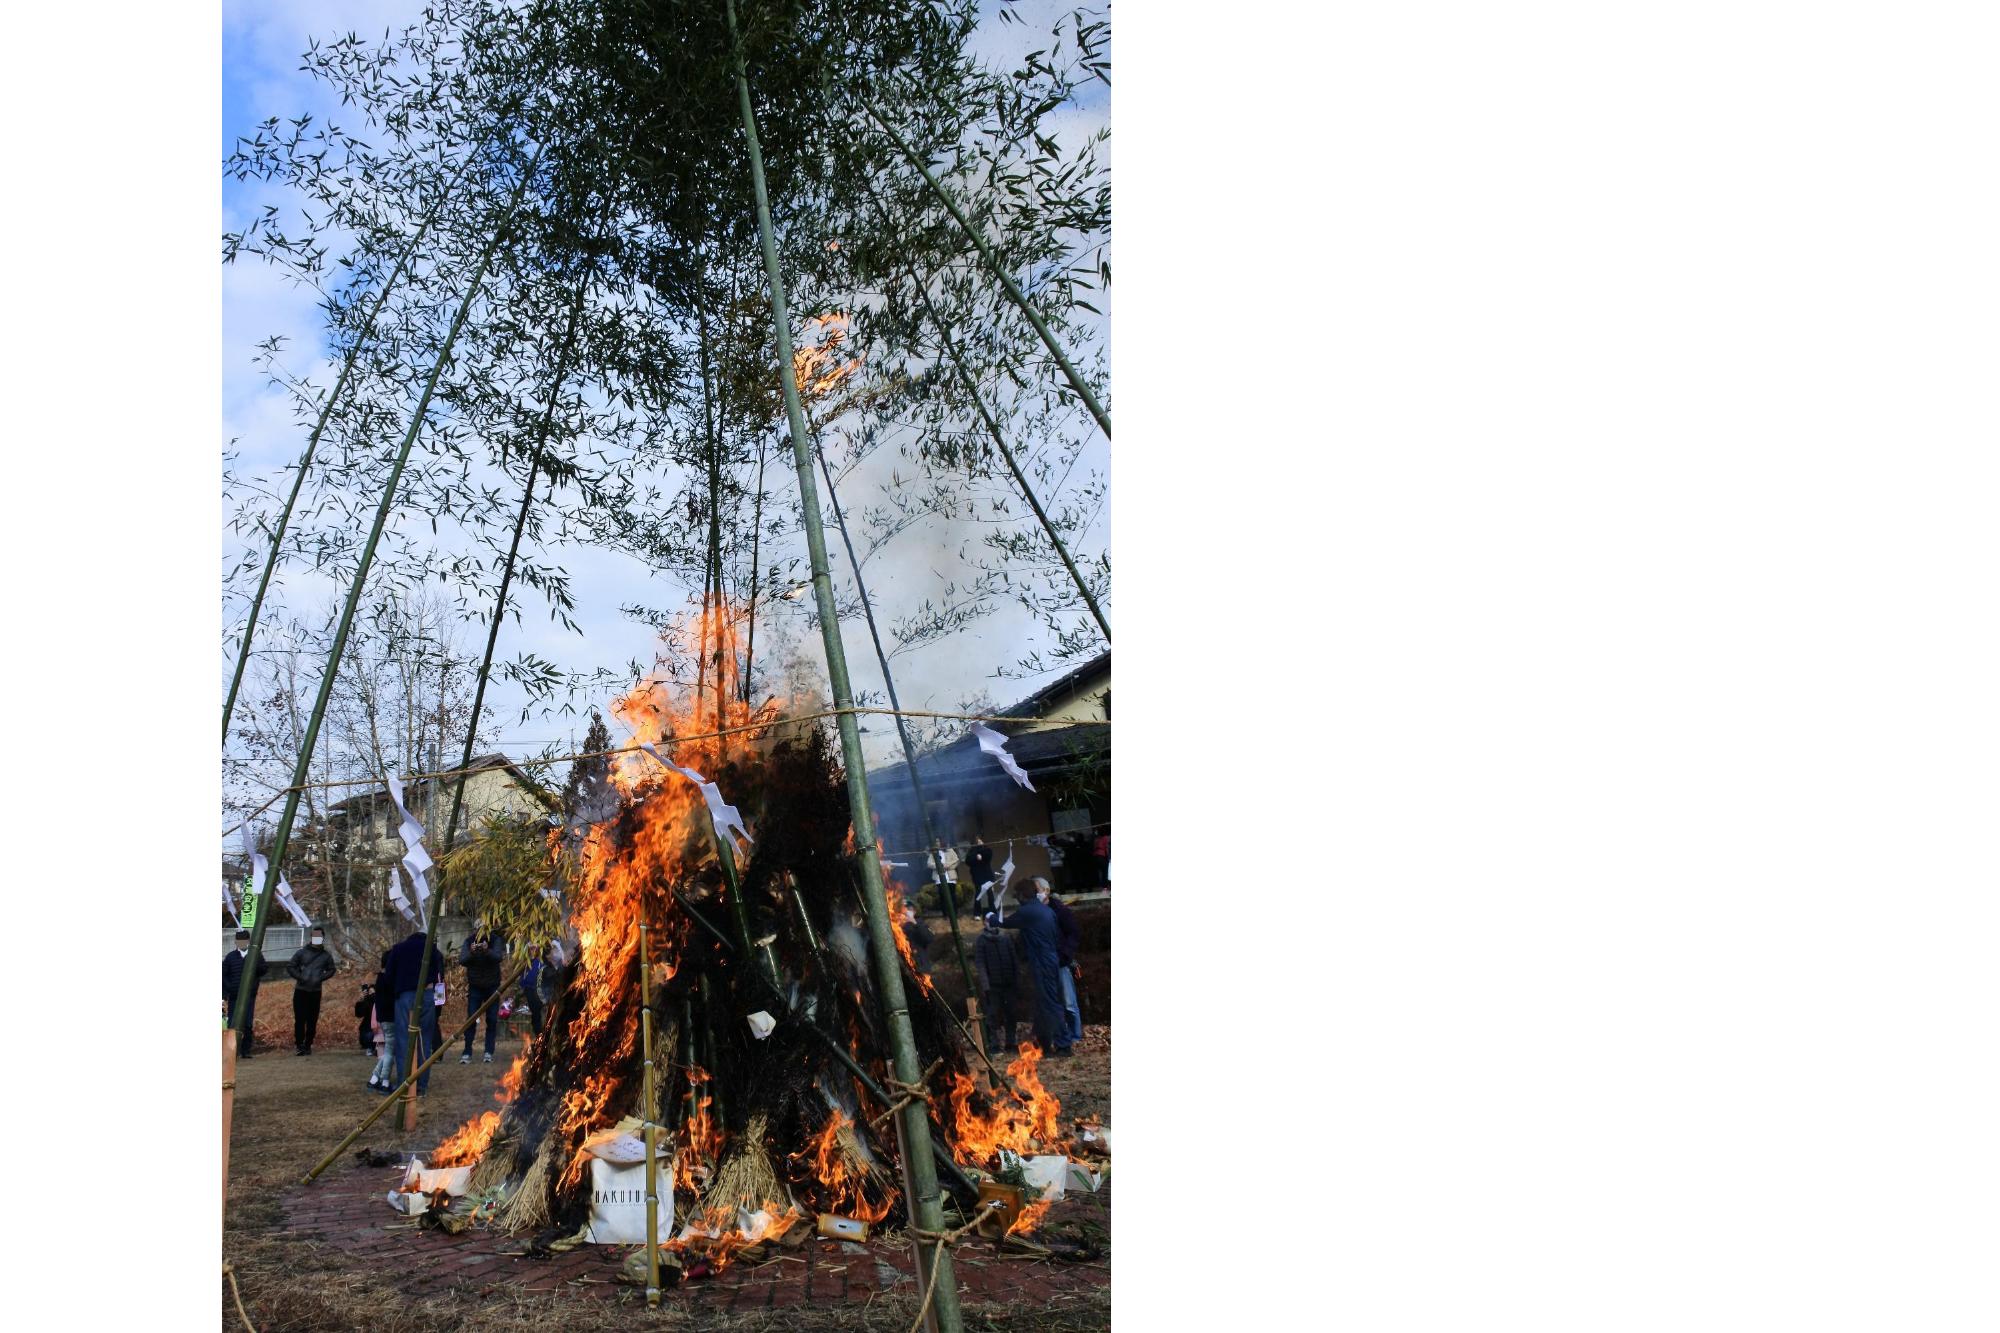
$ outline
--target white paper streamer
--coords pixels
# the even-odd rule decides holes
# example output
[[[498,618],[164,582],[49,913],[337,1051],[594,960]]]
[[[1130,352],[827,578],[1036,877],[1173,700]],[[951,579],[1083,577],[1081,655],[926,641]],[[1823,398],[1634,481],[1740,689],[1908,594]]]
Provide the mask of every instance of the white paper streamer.
[[[237,926],[241,928],[241,916],[235,899],[227,882],[223,882],[222,887],[222,897],[226,909]]]
[[[311,926],[310,919],[297,901],[291,888],[281,873],[276,890],[276,897],[279,904],[284,907],[296,924],[302,928]]]
[[[402,779],[393,772],[386,775],[386,783],[392,800],[401,818],[399,835],[406,845],[406,851],[401,863],[410,878],[416,911],[423,912],[430,893],[425,873],[436,864],[422,843],[425,829],[409,812],[404,802]]]
[[[392,903],[406,920],[414,924],[416,919],[408,899],[404,892],[398,867],[392,864],[390,868],[389,897]]]
[[[652,744],[641,742],[640,747],[665,767],[686,777],[699,788],[707,805],[717,836],[725,837],[733,833],[747,842],[753,841],[736,808],[724,802],[716,784],[708,781],[696,770],[671,763],[659,754]]]
[[[1032,792],[1035,790],[1024,771],[1006,749],[1007,738],[981,723],[974,722],[970,730],[982,750],[996,759],[1007,774],[1022,787]]]

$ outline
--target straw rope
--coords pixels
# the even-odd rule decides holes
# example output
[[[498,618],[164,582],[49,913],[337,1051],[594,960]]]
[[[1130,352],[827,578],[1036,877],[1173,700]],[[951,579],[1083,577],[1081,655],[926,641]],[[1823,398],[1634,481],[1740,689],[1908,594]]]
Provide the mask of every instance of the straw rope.
[[[962,1226],[947,1232],[932,1232],[912,1226],[908,1232],[923,1242],[934,1245],[931,1274],[910,1333],[917,1333],[929,1312],[936,1288],[943,1250],[954,1245],[966,1234],[981,1224],[988,1213],[1003,1206],[999,1199],[988,1199],[977,1207],[971,1219]]]
[[[228,1280],[238,1315],[249,1333],[258,1333],[246,1312],[242,1302],[232,1263],[225,1261],[223,1265],[223,1274]]]
[[[931,1099],[927,1083],[937,1073],[943,1062],[941,1058],[932,1063],[916,1083],[904,1083],[892,1077],[884,1080],[887,1089],[896,1094],[895,1100],[880,1114],[871,1118],[870,1124],[879,1134],[882,1123],[913,1102],[922,1102],[927,1108],[931,1108]]]

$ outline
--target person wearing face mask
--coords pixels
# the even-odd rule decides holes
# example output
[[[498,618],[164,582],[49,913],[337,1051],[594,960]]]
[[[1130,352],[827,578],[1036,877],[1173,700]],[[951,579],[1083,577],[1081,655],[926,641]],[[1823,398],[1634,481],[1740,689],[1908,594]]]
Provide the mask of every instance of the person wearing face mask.
[[[287,966],[287,973],[293,982],[294,1035],[297,1056],[310,1056],[315,1038],[324,982],[338,970],[336,961],[324,945],[323,931],[317,926],[310,928],[308,943],[293,955]]]
[[[235,936],[236,949],[223,957],[222,970],[223,997],[229,1018],[233,1025],[239,985],[248,960],[250,934],[248,930],[239,929]],[[253,1058],[254,1032],[254,1008],[258,981],[269,975],[269,960],[260,958],[246,1003],[246,1020],[238,1042],[239,1059]]]

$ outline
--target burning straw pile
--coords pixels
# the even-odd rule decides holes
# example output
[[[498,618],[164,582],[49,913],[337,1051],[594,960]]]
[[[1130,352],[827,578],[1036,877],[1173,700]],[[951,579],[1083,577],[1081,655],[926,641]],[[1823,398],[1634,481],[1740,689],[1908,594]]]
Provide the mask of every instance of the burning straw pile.
[[[502,1081],[502,1110],[486,1112],[448,1138],[431,1158],[433,1166],[476,1164],[470,1191],[503,1200],[496,1220],[552,1239],[575,1235],[590,1217],[591,1147],[636,1124],[660,1125],[660,1156],[672,1163],[673,1211],[661,1200],[662,1248],[719,1267],[746,1244],[777,1237],[812,1213],[894,1225],[908,1216],[891,1104],[916,1090],[894,1085],[885,1020],[866,964],[865,917],[842,770],[822,725],[789,721],[771,704],[755,715],[717,682],[688,696],[651,683],[618,702],[613,712],[659,753],[622,753],[608,767],[597,820],[551,834],[552,851],[567,873],[566,905],[578,955],[564,971],[542,1034]],[[969,1217],[976,1201],[975,1175],[1047,1142],[1059,1152],[1058,1103],[1040,1086],[1032,1049],[1008,1068],[1010,1088],[975,1078],[955,1027],[895,925],[934,1136],[957,1165],[942,1164],[943,1187]],[[655,1104],[644,1105],[641,1042],[640,923],[645,923],[651,962]],[[755,837],[741,840],[717,827],[702,789],[668,763],[698,771],[743,813]],[[1012,1224],[1015,1233],[1033,1227],[1044,1206],[1031,1204]]]

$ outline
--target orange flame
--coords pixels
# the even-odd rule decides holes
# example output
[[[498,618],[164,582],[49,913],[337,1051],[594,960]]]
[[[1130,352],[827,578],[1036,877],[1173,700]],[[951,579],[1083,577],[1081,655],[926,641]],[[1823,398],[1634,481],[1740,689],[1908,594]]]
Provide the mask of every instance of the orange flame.
[[[796,384],[801,395],[808,398],[825,398],[861,369],[861,358],[844,355],[843,349],[851,322],[845,314],[835,313],[809,320],[793,350]]]
[[[878,1201],[869,1201],[863,1188],[867,1174],[851,1165],[840,1141],[840,1130],[853,1122],[837,1107],[825,1125],[801,1153],[793,1154],[793,1159],[806,1163],[813,1177],[827,1190],[825,1211],[874,1224],[887,1216],[894,1204],[894,1191]]]
[[[432,1167],[451,1167],[476,1163],[484,1154],[501,1121],[501,1112],[490,1110],[475,1117],[438,1145],[431,1157]],[[517,1056],[502,1080],[494,1099],[503,1106],[512,1102],[520,1089],[527,1056]]]
[[[1021,1155],[1030,1155],[1042,1145],[1058,1141],[1059,1101],[1043,1087],[1036,1072],[1042,1053],[1032,1042],[1023,1042],[1018,1058],[1007,1066],[1007,1073],[1019,1094],[1018,1099],[994,1098],[984,1114],[973,1104],[978,1085],[969,1074],[954,1073],[947,1096],[953,1143],[959,1153],[983,1166],[991,1166],[1002,1149]]]

